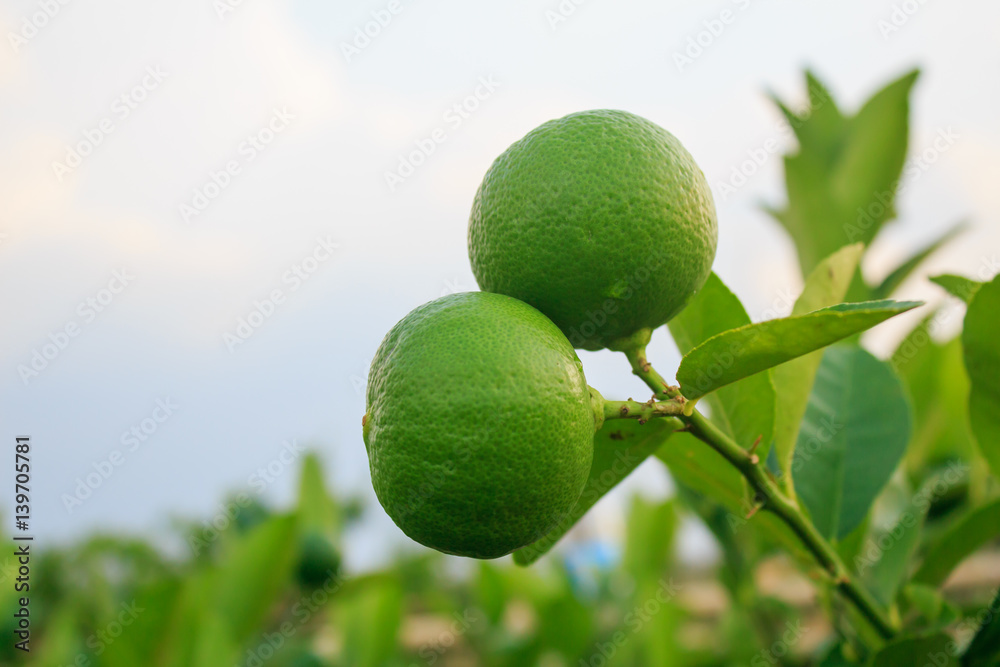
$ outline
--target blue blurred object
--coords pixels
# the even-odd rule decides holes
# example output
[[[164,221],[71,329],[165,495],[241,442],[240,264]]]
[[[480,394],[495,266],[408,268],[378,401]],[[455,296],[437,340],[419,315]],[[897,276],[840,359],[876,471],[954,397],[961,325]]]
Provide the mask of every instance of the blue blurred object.
[[[591,599],[598,597],[608,578],[621,559],[621,549],[611,542],[597,539],[589,539],[571,544],[563,556],[563,563],[574,593],[580,598]]]

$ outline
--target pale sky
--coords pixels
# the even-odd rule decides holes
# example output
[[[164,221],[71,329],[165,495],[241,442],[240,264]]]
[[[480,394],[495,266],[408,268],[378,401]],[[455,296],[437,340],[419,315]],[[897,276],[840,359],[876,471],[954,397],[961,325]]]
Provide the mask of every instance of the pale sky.
[[[315,0],[178,0],[168,3],[2,0],[0,9],[0,202],[0,313],[2,437],[33,436],[33,527],[40,539],[62,542],[95,528],[157,533],[172,516],[209,517],[226,490],[253,487],[278,504],[290,501],[298,450],[283,442],[313,443],[323,455],[332,485],[373,502],[347,556],[355,564],[411,545],[374,502],[360,430],[366,367],[385,332],[411,308],[448,292],[476,289],[464,245],[468,212],[477,185],[493,159],[515,140],[545,120],[588,108],[621,108],[643,115],[677,135],[699,162],[717,194],[720,236],[715,270],[741,297],[755,320],[786,307],[799,286],[790,240],[758,207],[781,199],[781,160],[770,154],[744,185],[723,199],[719,187],[749,155],[774,141],[791,146],[764,91],[801,103],[803,66],[815,69],[849,111],[885,82],[918,65],[924,70],[915,90],[911,151],[917,157],[944,131],[956,138],[912,182],[899,206],[901,216],[873,250],[866,271],[875,278],[958,219],[969,217],[974,227],[906,285],[900,297],[937,300],[941,293],[921,279],[942,270],[973,275],[1000,247],[1000,197],[994,160],[1000,148],[1000,49],[996,41],[1000,5],[989,0],[942,2],[723,0],[717,2],[573,0],[483,4],[443,0],[326,3]],[[653,462],[590,516],[589,529],[616,535],[623,499],[636,490],[662,496],[670,487],[663,469]],[[611,398],[642,392],[622,359],[609,353],[581,353],[590,383]],[[670,375],[680,359],[664,330],[655,336],[650,356]],[[110,470],[70,512],[63,502],[89,474]],[[873,348],[884,352],[899,326],[873,337]],[[0,475],[12,475],[12,455],[0,465]],[[8,518],[12,499],[4,494],[0,506]],[[271,465],[273,483],[256,472]]]

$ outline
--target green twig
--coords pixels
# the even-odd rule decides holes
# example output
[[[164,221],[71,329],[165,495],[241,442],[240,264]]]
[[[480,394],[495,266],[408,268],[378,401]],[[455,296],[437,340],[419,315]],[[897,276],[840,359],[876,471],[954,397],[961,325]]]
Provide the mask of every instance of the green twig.
[[[675,399],[661,402],[652,400],[642,403],[630,399],[625,401],[611,401],[605,400],[603,410],[605,419],[637,419],[641,424],[654,417],[681,416],[684,410],[684,401]]]
[[[641,346],[623,351],[629,360],[634,374],[645,382],[654,392],[654,397],[662,399],[673,399],[680,395],[679,387],[669,385],[661,375],[651,366],[646,358],[645,346]]]
[[[888,640],[895,636],[896,631],[885,613],[867,590],[854,580],[836,552],[796,505],[786,497],[761,465],[758,456],[746,450],[695,410],[690,415],[680,417],[689,427],[691,433],[717,451],[746,478],[765,510],[770,512],[783,521],[800,540],[826,572],[836,588],[871,624],[881,637]],[[626,353],[635,374],[644,380],[657,396],[663,395],[675,399],[679,397],[679,389],[669,386],[646,360],[645,349],[641,347]]]

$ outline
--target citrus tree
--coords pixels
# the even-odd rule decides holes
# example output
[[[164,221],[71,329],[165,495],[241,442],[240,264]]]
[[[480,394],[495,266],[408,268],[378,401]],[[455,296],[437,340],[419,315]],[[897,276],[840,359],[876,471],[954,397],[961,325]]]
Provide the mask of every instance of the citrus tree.
[[[911,74],[885,87],[851,116],[841,111],[818,79],[807,74],[809,106],[795,111],[776,101],[799,145],[785,160],[787,202],[770,210],[795,242],[804,286],[788,317],[753,323],[736,295],[712,271],[717,229],[711,194],[691,155],[664,129],[624,111],[583,112],[543,125],[510,148],[490,169],[476,197],[470,223],[470,259],[484,292],[453,295],[418,307],[391,330],[372,364],[363,429],[376,495],[403,532],[432,549],[412,549],[377,564],[351,561],[361,504],[331,491],[317,454],[302,457],[297,500],[288,508],[271,508],[250,489],[238,490],[200,521],[177,524],[180,540],[91,535],[77,544],[32,550],[30,654],[0,643],[0,663],[48,667],[413,667],[483,665],[499,667],[841,667],[845,665],[987,667],[1000,665],[997,541],[1000,536],[1000,361],[997,262],[990,252],[960,270],[914,286],[929,297],[950,294],[934,308],[889,299],[925,258],[963,228],[959,224],[875,281],[864,257],[920,167],[906,161]],[[618,543],[565,534],[605,495],[645,461],[667,466],[677,493],[665,500],[631,497]],[[621,370],[637,375],[638,400],[614,400],[589,387],[575,349],[606,349],[621,355]],[[858,334],[899,313],[919,307],[922,318],[885,359],[862,348]],[[695,518],[712,533],[722,556],[694,567],[677,557],[682,522]],[[0,623],[9,640],[19,628],[18,559],[0,556]],[[684,356],[678,369],[657,369],[643,347],[663,324]]]
[[[604,110],[582,112],[543,124],[507,149],[490,167],[475,197],[469,224],[470,263],[484,292],[446,296],[414,310],[387,334],[371,367],[363,429],[375,491],[388,514],[411,538],[445,553],[489,559],[512,553],[516,563],[527,566],[542,557],[599,499],[651,455],[663,460],[681,487],[681,497],[714,531],[732,566],[734,593],[745,584],[753,560],[778,548],[787,551],[819,579],[840,640],[828,649],[824,664],[920,665],[997,664],[1000,628],[993,605],[962,638],[943,631],[958,619],[937,589],[959,561],[999,533],[996,475],[1000,473],[1000,346],[996,332],[1000,283],[985,266],[975,277],[941,276],[935,282],[969,304],[962,335],[943,343],[930,335],[942,312],[928,314],[888,361],[861,347],[859,334],[923,303],[889,298],[924,258],[956,233],[950,231],[874,284],[861,271],[865,252],[895,211],[908,145],[908,99],[917,74],[912,72],[881,90],[854,115],[844,115],[815,76],[806,75],[811,105],[798,113],[777,102],[799,143],[798,151],[784,159],[788,202],[770,211],[794,240],[805,285],[789,316],[753,323],[737,296],[711,270],[717,242],[716,214],[708,184],[689,153],[668,131],[630,113]],[[648,400],[609,400],[587,385],[573,348],[616,350],[647,389]],[[645,353],[654,329],[665,325],[684,357],[673,375],[663,375]]]

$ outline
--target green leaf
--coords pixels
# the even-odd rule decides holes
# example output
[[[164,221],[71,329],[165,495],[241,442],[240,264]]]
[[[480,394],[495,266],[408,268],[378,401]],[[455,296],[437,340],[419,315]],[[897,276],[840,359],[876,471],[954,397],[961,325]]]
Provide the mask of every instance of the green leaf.
[[[814,351],[775,367],[772,372],[777,404],[781,406],[775,417],[775,452],[786,490],[793,490],[791,467],[794,448],[816,374],[823,356],[822,351]],[[793,307],[792,316],[800,315],[836,304],[843,300],[864,251],[864,246],[859,244],[844,247],[822,261],[806,280],[803,290]]]
[[[109,644],[102,658],[102,665],[109,667],[131,667],[135,665],[156,664],[152,658],[166,652],[162,650],[163,645],[176,643],[173,631],[175,627],[169,622],[177,610],[177,604],[183,584],[171,576],[155,581],[138,592],[132,605],[127,605],[128,609],[143,609],[141,613],[136,614],[128,633],[124,633],[117,641]]]
[[[593,461],[588,480],[580,497],[572,509],[564,515],[546,535],[534,543],[515,551],[513,556],[516,564],[524,566],[533,563],[550,550],[583,516],[595,503],[626,477],[671,436],[677,426],[672,420],[657,419],[644,424],[629,420],[612,420],[605,423],[595,436]]]
[[[283,588],[287,585],[297,548],[294,538],[296,531],[295,517],[276,517],[261,524],[235,542],[229,544],[229,551],[224,556],[219,569],[216,573],[215,603],[221,615],[228,621],[236,641],[241,642],[252,634],[271,611]]]
[[[915,420],[913,437],[906,453],[906,468],[912,476],[920,476],[925,467],[942,464],[956,458],[969,459],[978,453],[968,425],[967,398],[969,394],[969,380],[964,368],[962,344],[958,337],[940,345],[932,338],[931,329],[944,315],[939,311],[918,324],[901,342],[892,356],[891,364],[907,385],[912,401]]]
[[[968,304],[983,285],[984,283],[960,276],[952,274],[944,274],[932,277],[929,280],[946,290],[950,294]]]
[[[392,663],[391,659],[397,652],[397,636],[401,627],[403,612],[403,594],[398,583],[390,579],[380,579],[357,591],[342,607],[338,624],[344,640],[342,663],[354,667],[380,667]]]
[[[79,612],[75,604],[66,604],[51,610],[44,637],[44,642],[40,646],[33,632],[28,646],[33,652],[38,651],[41,657],[35,664],[57,667],[79,663],[79,656],[88,657],[84,650],[84,640],[80,633]],[[7,624],[5,641],[12,643],[21,641],[20,637],[15,638],[12,631],[18,627],[16,623]],[[91,635],[87,646],[92,649],[96,639],[103,646],[108,635],[105,631],[99,641],[97,636]],[[14,660],[11,664],[24,664],[23,660]]]
[[[724,530],[733,535],[752,522],[748,530],[759,536],[766,537],[769,546],[776,544],[806,561],[810,558],[803,548],[800,540],[773,514],[759,511],[750,519],[745,518],[754,507],[744,492],[744,479],[738,471],[713,449],[687,432],[677,432],[662,446],[657,450],[656,455],[667,467],[671,475],[683,490],[690,493],[696,493],[721,507],[725,511]]]
[[[670,562],[674,538],[678,523],[678,517],[673,501],[659,502],[651,502],[637,495],[632,498],[626,526],[626,534],[623,559],[623,565],[636,581],[658,578]]]
[[[858,663],[852,660],[848,660],[844,655],[845,648],[843,644],[838,643],[831,646],[819,662],[818,667],[855,667]]]
[[[845,213],[857,216],[854,227],[846,230],[849,242],[859,240],[868,245],[876,235],[883,223],[894,216],[894,197],[906,157],[909,127],[909,94],[920,72],[912,71],[887,86],[870,98],[851,121],[848,136],[831,179],[830,187]],[[871,225],[863,216],[866,212]]]
[[[1000,591],[998,591],[993,601],[990,605],[986,613],[980,615],[984,620],[962,658],[962,667],[993,667],[1000,662]]]
[[[913,577],[913,581],[932,586],[940,586],[952,571],[968,556],[992,541],[1000,534],[1000,499],[987,504],[970,511],[955,523],[933,543],[928,548],[922,563]]]
[[[214,594],[217,581],[216,571],[203,569],[189,575],[184,579],[168,622],[160,632],[170,639],[159,644],[159,652],[142,656],[147,660],[152,656],[158,657],[157,664],[167,667],[187,667],[192,664],[202,630],[205,609],[214,607]]]
[[[968,229],[968,222],[962,221],[953,226],[935,240],[917,252],[890,273],[886,277],[879,285],[872,290],[873,298],[879,299],[888,298],[925,259],[963,232]]]
[[[953,652],[953,641],[950,636],[942,632],[901,638],[886,645],[876,654],[870,663],[871,667],[900,667],[905,666],[920,667],[926,665],[930,665],[934,667],[958,667],[958,661]]]
[[[916,612],[919,617],[916,621],[926,630],[931,631],[942,630],[961,616],[954,606],[947,602],[941,593],[933,587],[918,583],[908,583],[903,590],[902,601],[906,606],[901,608],[904,614],[912,610]]]
[[[310,453],[304,458],[302,468],[299,490],[298,511],[301,529],[303,533],[315,531],[335,539],[339,536],[339,516],[333,499],[326,489],[324,481],[322,467],[316,453]]]
[[[216,667],[235,664],[239,657],[239,648],[230,635],[230,629],[224,618],[216,611],[210,608],[201,608],[200,617],[192,656],[189,663],[190,667]],[[255,644],[254,649],[259,648]]]
[[[965,365],[971,384],[968,404],[970,424],[980,451],[989,464],[994,475],[1000,476],[1000,332],[1000,275],[977,291],[969,304],[965,318],[962,336]]]
[[[922,302],[898,302],[886,300],[880,301],[840,304],[801,315],[767,321],[730,330],[712,337],[683,357],[677,375],[683,395],[689,399],[696,399],[723,386],[781,364],[870,328],[894,316],[919,306]]]
[[[743,487],[743,479],[738,471],[713,449],[687,432],[674,433],[669,441],[656,451],[656,455],[668,468],[672,476],[686,486],[721,504],[732,512],[742,512],[741,516],[749,510],[744,500]]]
[[[830,166],[834,163],[847,128],[846,120],[838,108],[829,90],[813,72],[807,70],[805,74],[809,103],[807,109],[800,113],[793,112],[775,96],[771,95],[772,101],[779,107],[799,141],[801,151],[815,156],[821,164]]]
[[[909,95],[917,76],[917,72],[911,72],[887,86],[870,98],[855,116],[846,119],[829,97],[829,92],[811,74],[808,79],[812,110],[810,114],[795,115],[779,102],[780,108],[794,129],[800,145],[797,153],[784,158],[788,203],[783,210],[768,209],[789,233],[795,243],[803,275],[808,275],[819,262],[845,244],[860,241],[868,245],[885,222],[893,217],[896,189],[904,163],[908,138]]]
[[[594,616],[589,607],[575,595],[569,585],[566,585],[560,595],[545,604],[539,609],[540,625],[538,632],[540,642],[546,651],[557,651],[565,658],[567,662],[593,646]]]
[[[887,607],[892,604],[900,587],[906,579],[913,554],[917,546],[929,506],[929,492],[925,491],[917,494],[903,511],[889,530],[879,531],[870,537],[869,541],[855,560],[856,570],[878,601]]]
[[[495,624],[499,622],[506,607],[506,597],[503,578],[496,566],[486,561],[480,561],[479,570],[475,585],[475,592],[478,605],[485,613],[490,623]]]
[[[826,537],[842,539],[862,522],[872,503],[895,469],[906,448],[910,430],[910,409],[901,383],[889,366],[859,347],[843,345],[827,350],[820,365],[795,449],[792,468],[799,497],[808,510],[817,529]]]
[[[769,373],[760,373],[741,382],[724,387],[708,397],[713,422],[737,441],[748,447],[757,439],[761,439],[759,454],[762,459],[766,458],[773,437],[775,404],[775,390]],[[751,324],[751,320],[737,297],[713,273],[699,292],[678,316],[669,323],[669,329],[681,353],[686,354],[695,347],[716,334]]]

